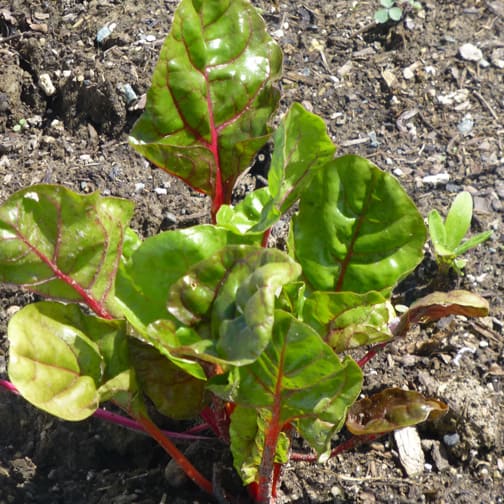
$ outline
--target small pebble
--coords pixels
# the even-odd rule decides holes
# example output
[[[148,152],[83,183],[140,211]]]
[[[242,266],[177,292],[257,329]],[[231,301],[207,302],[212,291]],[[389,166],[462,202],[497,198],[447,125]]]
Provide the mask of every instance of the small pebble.
[[[429,175],[422,178],[422,181],[427,184],[431,184],[435,186],[443,184],[445,184],[450,180],[450,176],[447,172],[443,172],[435,175]]]
[[[483,53],[479,48],[474,45],[470,43],[467,43],[462,45],[459,49],[459,53],[462,58],[467,61],[471,61],[478,62],[483,59]]]
[[[165,195],[167,194],[167,190],[164,188],[160,187],[156,187],[154,190],[155,193],[159,195]]]
[[[445,445],[450,447],[454,446],[460,442],[460,438],[459,434],[455,432],[456,433],[450,434],[445,434],[443,437],[443,441]]]
[[[140,182],[135,184],[135,192],[139,192],[143,190],[145,188],[145,184]]]
[[[102,44],[112,33],[116,27],[118,25],[115,23],[109,23],[98,30],[96,37],[96,41],[98,44]]]
[[[48,73],[44,73],[39,76],[39,86],[45,94],[45,95],[49,97],[55,94],[56,93],[56,89]]]

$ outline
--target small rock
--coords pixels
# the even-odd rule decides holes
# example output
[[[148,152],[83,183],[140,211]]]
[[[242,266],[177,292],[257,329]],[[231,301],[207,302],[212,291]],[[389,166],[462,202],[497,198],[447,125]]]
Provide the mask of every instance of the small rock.
[[[49,97],[55,94],[56,93],[56,89],[48,73],[44,73],[39,76],[39,86],[45,94],[45,95]]]
[[[465,136],[470,133],[473,128],[474,124],[474,121],[471,114],[469,113],[468,112],[458,124],[457,127],[460,133]]]
[[[410,478],[423,473],[424,469],[425,459],[421,444],[420,438],[415,427],[405,427],[394,432],[394,436],[401,463]]]
[[[471,61],[478,62],[483,59],[483,55],[482,51],[471,43],[467,43],[462,45],[459,49],[459,53],[462,58],[467,61]]]
[[[431,184],[435,186],[445,184],[450,180],[450,176],[447,172],[443,172],[438,174],[425,176],[422,179],[423,182],[427,184]]]
[[[504,69],[504,47],[500,47],[493,50],[491,56],[490,60],[493,65],[500,69]]]
[[[155,193],[159,195],[166,195],[167,193],[167,189],[160,187],[156,187],[154,190]]]
[[[98,30],[96,37],[96,41],[98,44],[102,44],[112,33],[118,24],[114,23],[108,23]]]
[[[135,192],[139,192],[143,190],[145,188],[145,184],[140,182],[135,184]]]

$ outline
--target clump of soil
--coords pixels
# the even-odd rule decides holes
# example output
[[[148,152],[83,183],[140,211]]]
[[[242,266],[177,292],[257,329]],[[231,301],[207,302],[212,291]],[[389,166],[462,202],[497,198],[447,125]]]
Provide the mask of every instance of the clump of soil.
[[[324,118],[340,151],[361,154],[398,177],[425,216],[433,207],[445,213],[457,191],[470,190],[476,203],[472,232],[493,229],[493,238],[468,255],[465,277],[451,280],[458,286],[482,294],[491,303],[491,316],[477,321],[457,319],[418,329],[405,340],[393,343],[367,367],[365,393],[387,386],[407,387],[447,401],[451,413],[440,423],[419,426],[426,463],[423,473],[415,477],[406,476],[392,435],[339,456],[323,466],[294,461],[286,466],[278,503],[381,502],[498,503],[504,494],[504,407],[503,278],[502,265],[504,177],[504,93],[503,89],[504,7],[502,0],[457,2],[424,0],[422,13],[409,12],[399,24],[376,25],[372,19],[379,2],[362,2],[307,0],[302,3],[255,1],[285,55],[282,110],[297,100]],[[128,147],[127,134],[140,111],[153,67],[172,18],[174,3],[155,0],[148,2],[93,0],[88,2],[12,0],[0,10],[0,202],[22,187],[41,182],[60,183],[85,194],[94,191],[133,199],[137,205],[133,226],[145,237],[166,229],[189,226],[208,219],[209,202],[167,174],[152,168]],[[74,424],[63,422],[33,409],[20,398],[3,392],[0,399],[0,503],[204,503],[210,501],[188,482],[164,471],[168,458],[149,438],[94,420]],[[8,318],[31,297],[3,285],[0,306],[0,377],[6,377],[7,345],[4,337]],[[226,487],[229,459],[212,443],[201,443],[190,448],[208,476],[217,468]],[[408,303],[432,287],[432,261],[426,260],[399,290],[397,300]],[[469,43],[482,53],[476,61],[459,48]],[[97,33],[106,26],[111,33],[98,44]]]

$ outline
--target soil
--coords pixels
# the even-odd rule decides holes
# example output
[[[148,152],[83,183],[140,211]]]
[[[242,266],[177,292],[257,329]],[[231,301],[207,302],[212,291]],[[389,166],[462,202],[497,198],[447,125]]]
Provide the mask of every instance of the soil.
[[[503,0],[423,1],[422,13],[411,12],[398,24],[375,25],[372,19],[379,1],[306,0],[302,2],[256,0],[271,33],[281,45],[285,54],[281,112],[296,100],[324,118],[340,153],[357,152],[398,177],[425,217],[433,207],[445,213],[456,193],[464,188],[473,194],[476,208],[471,231],[494,230],[491,240],[467,254],[466,274],[450,283],[483,295],[491,304],[491,315],[481,320],[456,319],[415,329],[407,339],[393,343],[367,366],[365,394],[386,386],[407,387],[446,401],[451,411],[441,423],[420,425],[419,430],[425,462],[421,475],[407,476],[393,435],[341,455],[322,465],[291,461],[286,467],[278,498],[279,503],[415,503],[504,503],[504,338],[503,331],[504,69],[504,4]],[[0,13],[0,202],[22,187],[41,182],[60,183],[83,193],[94,191],[133,199],[137,205],[133,227],[145,237],[175,227],[189,226],[207,219],[210,202],[160,170],[154,169],[132,151],[127,142],[128,132],[141,111],[141,103],[126,101],[123,85],[129,84],[139,98],[145,92],[162,43],[170,25],[176,1],[93,0],[83,1],[3,0]],[[137,503],[205,503],[213,500],[169,469],[165,475],[168,458],[149,438],[94,419],[79,423],[64,422],[37,411],[20,398],[6,392],[0,395],[0,503]],[[191,444],[188,453],[209,477],[217,467],[220,480],[226,481],[230,463],[214,441]],[[0,377],[6,378],[7,343],[4,337],[8,317],[32,297],[3,286],[0,304]],[[428,248],[426,260],[398,291],[398,300],[409,304],[426,287],[435,269]],[[472,61],[458,51],[467,42],[481,49],[483,59]],[[116,28],[100,43],[95,42],[98,31],[114,22]],[[48,74],[55,90],[39,86],[43,74]]]

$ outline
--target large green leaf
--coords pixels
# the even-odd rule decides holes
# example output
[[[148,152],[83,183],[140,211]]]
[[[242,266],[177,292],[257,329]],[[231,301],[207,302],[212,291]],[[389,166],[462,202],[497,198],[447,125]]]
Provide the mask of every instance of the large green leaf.
[[[338,353],[346,350],[364,345],[373,344],[389,340],[393,337],[388,325],[395,315],[393,308],[380,293],[372,292],[361,294],[349,292],[332,292],[318,291],[311,294],[304,304],[303,320],[317,330],[328,344]]]
[[[181,178],[196,189],[215,197],[222,187],[224,202],[229,202],[234,183],[238,175],[249,166],[256,152],[268,139],[267,121],[278,103],[279,93],[272,86],[272,81],[278,78],[281,70],[281,52],[278,46],[266,33],[264,22],[252,5],[247,0],[216,0],[210,1],[182,0],[175,14],[171,31],[162,48],[159,60],[154,72],[145,111],[133,129],[130,139],[134,148],[158,166]]]
[[[394,177],[381,171],[365,158],[347,155],[328,163],[323,170],[318,171],[311,184],[301,197],[299,214],[295,217],[291,242],[294,246],[295,256],[302,266],[304,275],[314,289],[361,292],[388,289],[413,270],[422,258],[426,232],[422,217],[411,200]]]
[[[9,377],[25,399],[41,409],[66,420],[81,420],[93,414],[100,402],[121,391],[129,392],[134,389],[134,381],[130,374],[124,322],[105,320],[83,314],[78,306],[48,302],[40,302],[25,307],[13,316],[8,327],[8,337],[10,344]]]
[[[147,325],[157,320],[169,318],[169,313],[166,306],[169,288],[194,265],[202,260],[210,257],[229,243],[235,243],[237,239],[233,234],[224,229],[209,225],[202,225],[180,230],[168,231],[146,239],[132,254],[129,258],[122,263],[117,276],[116,285],[116,295],[124,313],[127,318],[137,331],[144,333]]]
[[[341,360],[313,329],[285,312],[279,310],[275,311],[275,323],[272,340],[260,357],[252,364],[239,368],[230,375],[228,384],[224,385],[216,380],[209,388],[225,399],[250,408],[262,408],[272,412],[273,417],[269,422],[268,430],[276,425],[280,431],[288,423],[294,423],[301,433],[320,453],[328,449],[331,434],[342,426],[345,420],[347,410],[356,399],[361,390],[362,382],[362,372],[356,362],[349,357]],[[316,433],[312,431],[311,424],[316,421],[326,422],[325,437],[315,443],[316,435],[320,435],[320,430]]]
[[[123,241],[133,210],[133,204],[126,200],[101,196],[97,193],[89,195],[79,195],[61,186],[39,185],[21,190],[10,197],[0,208],[0,281],[18,284],[46,297],[85,303],[101,316],[106,316],[107,310],[114,311],[114,280],[120,260]]]
[[[197,328],[203,334],[208,332],[208,337],[215,341],[218,356],[237,365],[242,365],[254,360],[259,356],[270,340],[273,326],[275,302],[278,292],[283,285],[296,279],[300,273],[300,266],[280,250],[243,245],[239,246],[229,246],[217,252],[210,258],[200,262],[171,287],[168,302],[168,310],[180,323]]]

